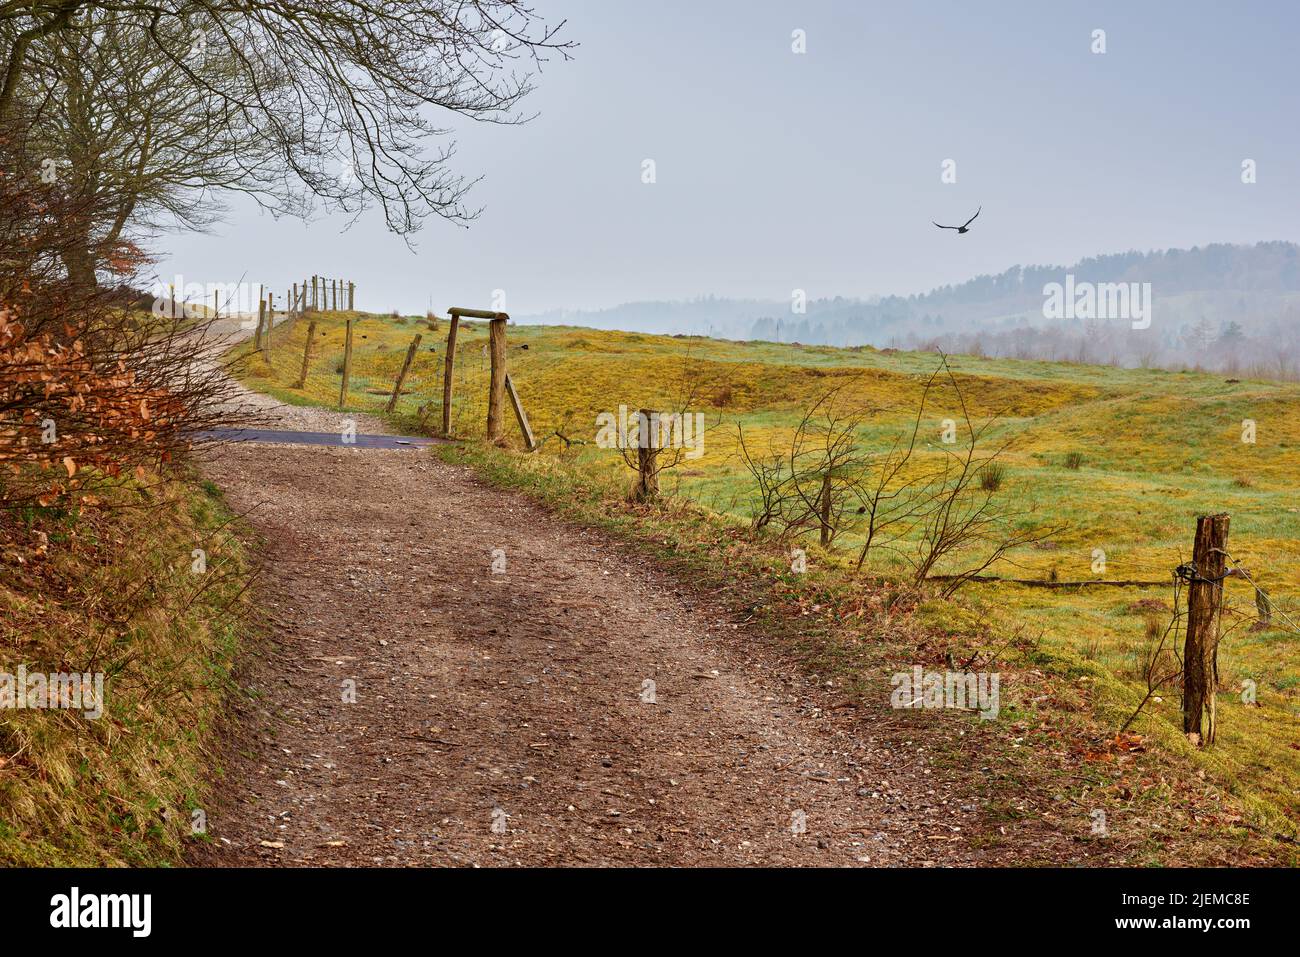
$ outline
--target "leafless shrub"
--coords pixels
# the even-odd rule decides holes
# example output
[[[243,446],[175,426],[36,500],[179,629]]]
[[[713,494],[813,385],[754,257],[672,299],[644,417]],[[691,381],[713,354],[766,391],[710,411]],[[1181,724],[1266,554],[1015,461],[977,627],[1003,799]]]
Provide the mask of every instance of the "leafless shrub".
[[[922,492],[927,502],[920,524],[920,539],[914,554],[907,556],[918,584],[930,577],[942,560],[963,553],[974,553],[966,567],[957,573],[943,576],[942,595],[947,597],[1014,550],[1049,538],[1060,528],[1040,526],[1031,521],[1031,509],[1013,509],[997,498],[994,490],[974,488],[979,472],[994,465],[1010,443],[1005,443],[984,453],[980,444],[997,418],[991,418],[978,428],[973,423],[963,390],[951,369],[946,356],[941,356],[940,367],[956,397],[970,442],[962,449],[941,448],[945,456],[942,467],[928,480]]]
[[[852,407],[843,400],[842,387],[828,391],[806,410],[787,449],[770,446],[760,453],[740,427],[738,432],[741,460],[753,479],[752,509],[755,529],[774,527],[782,539],[817,532],[820,544],[828,547],[846,531],[863,535],[857,566],[860,571],[872,550],[890,550],[910,565],[914,584],[930,581],[940,564],[958,555],[968,556],[967,568],[938,578],[945,598],[1015,549],[1046,539],[1058,529],[1039,527],[1030,521],[1029,510],[1013,510],[994,495],[1002,486],[1003,467],[997,460],[1007,446],[984,451],[981,443],[993,420],[977,428],[972,423],[961,388],[943,354],[925,384],[911,426],[884,453],[870,454],[860,441],[864,425],[877,410]],[[971,440],[963,450],[944,448],[938,466],[914,463],[922,423],[932,391],[942,376],[956,395]]]
[[[782,540],[815,531],[822,546],[830,546],[841,532],[855,523],[857,515],[865,514],[863,481],[868,471],[868,457],[859,440],[860,432],[871,410],[846,404],[842,386],[826,391],[804,413],[787,448],[768,447],[762,454],[756,450],[740,425],[737,429],[741,460],[754,479],[756,494],[751,502],[755,529],[774,527]]]

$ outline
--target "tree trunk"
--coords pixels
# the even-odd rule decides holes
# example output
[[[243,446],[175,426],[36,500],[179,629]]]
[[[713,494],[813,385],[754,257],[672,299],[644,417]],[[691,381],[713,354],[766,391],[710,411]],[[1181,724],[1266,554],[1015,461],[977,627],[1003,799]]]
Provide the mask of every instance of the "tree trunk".
[[[70,246],[62,251],[61,256],[68,275],[69,284],[79,290],[93,290],[97,287],[96,258],[91,249],[88,233],[83,236],[79,236]]]
[[[829,546],[833,530],[831,526],[832,496],[832,482],[829,468],[823,477],[820,499],[820,535],[819,540],[822,547]]]

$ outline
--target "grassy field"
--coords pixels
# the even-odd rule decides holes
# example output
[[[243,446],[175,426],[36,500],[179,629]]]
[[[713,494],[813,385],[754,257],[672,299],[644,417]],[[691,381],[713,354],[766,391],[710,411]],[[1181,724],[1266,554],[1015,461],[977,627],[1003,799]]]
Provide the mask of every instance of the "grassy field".
[[[1293,834],[1300,821],[1300,633],[1296,598],[1300,593],[1300,386],[1209,375],[958,356],[950,360],[975,425],[988,425],[987,442],[1008,445],[1001,458],[1007,472],[997,497],[1059,531],[989,569],[994,575],[1045,580],[1134,579],[1167,583],[1143,588],[1044,589],[1001,583],[971,584],[952,601],[927,601],[921,614],[961,652],[1011,634],[1031,634],[1054,666],[1091,682],[1088,701],[1099,721],[1118,730],[1142,698],[1151,629],[1167,625],[1174,612],[1173,568],[1188,558],[1197,514],[1226,511],[1233,519],[1228,550],[1274,600],[1273,626],[1253,628],[1254,589],[1243,580],[1229,580],[1225,628],[1231,629],[1220,650],[1219,741],[1213,749],[1193,753],[1180,736],[1178,688],[1164,688],[1132,728],[1197,764],[1270,826]],[[834,387],[842,399],[871,410],[860,437],[867,446],[882,451],[908,428],[937,357],[930,354],[655,336],[562,327],[510,327],[509,368],[542,445],[538,461],[615,494],[632,480],[617,451],[595,447],[597,414],[638,407],[677,408],[688,393],[708,424],[704,454],[663,475],[664,489],[742,524],[752,516],[752,481],[737,452],[737,426],[760,445],[788,443],[803,410]],[[357,320],[349,409],[380,411],[413,334],[424,338],[394,418],[401,428],[419,429],[419,407],[428,402],[437,422],[446,322],[433,331],[423,318],[350,315]],[[337,404],[343,344],[342,316],[321,316],[305,388],[294,389],[305,347],[305,322],[277,329],[269,363],[244,346],[246,383],[293,403]],[[458,344],[454,430],[461,436],[482,435],[487,387],[486,325],[465,323]],[[942,419],[962,420],[956,392],[947,386],[933,391],[922,420],[921,466],[944,454],[937,442]],[[848,575],[858,539],[849,529],[828,552],[809,547],[810,567]],[[904,567],[883,553],[867,563],[870,574],[897,577]],[[1255,683],[1258,707],[1241,700],[1243,682]],[[1242,442],[1243,419],[1255,422],[1255,442]],[[1105,575],[1092,570],[1097,548],[1105,551]],[[948,571],[969,557],[957,554]]]

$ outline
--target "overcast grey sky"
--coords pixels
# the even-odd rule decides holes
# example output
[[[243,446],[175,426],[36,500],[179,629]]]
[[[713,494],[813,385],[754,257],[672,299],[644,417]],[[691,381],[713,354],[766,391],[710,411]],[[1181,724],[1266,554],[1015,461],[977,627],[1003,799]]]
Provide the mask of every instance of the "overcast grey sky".
[[[343,233],[344,217],[276,222],[241,202],[212,234],[160,238],[159,276],[193,281],[263,281],[275,290],[314,272],[356,280],[359,309],[486,306],[494,289],[504,289],[512,314],[704,295],[784,299],[800,287],[812,298],[918,292],[1019,263],[1064,263],[1103,252],[1299,237],[1300,120],[1295,43],[1300,27],[1300,3],[1119,2],[1107,3],[813,0],[530,0],[548,21],[568,18],[567,36],[580,44],[572,61],[548,63],[527,106],[541,114],[526,127],[458,126],[457,170],[484,177],[470,197],[484,215],[467,229],[430,219],[413,252],[371,215]],[[984,212],[966,237],[935,229],[929,221],[962,223],[982,204]],[[1244,159],[1257,161],[1257,184],[1240,181]],[[940,182],[945,159],[956,160],[957,183]],[[641,183],[645,158],[656,163],[657,183]],[[806,31],[806,54],[791,52],[794,30]],[[1105,30],[1106,53],[1091,53],[1095,29]]]

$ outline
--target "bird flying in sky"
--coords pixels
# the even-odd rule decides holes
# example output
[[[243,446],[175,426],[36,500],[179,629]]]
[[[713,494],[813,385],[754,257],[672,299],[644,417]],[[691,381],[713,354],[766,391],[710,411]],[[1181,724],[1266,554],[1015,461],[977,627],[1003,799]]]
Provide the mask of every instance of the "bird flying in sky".
[[[969,231],[969,226],[978,216],[982,208],[982,204],[975,214],[960,227],[954,226],[944,226],[937,223],[931,223],[942,229],[951,229],[956,230],[959,234],[963,234]]]

